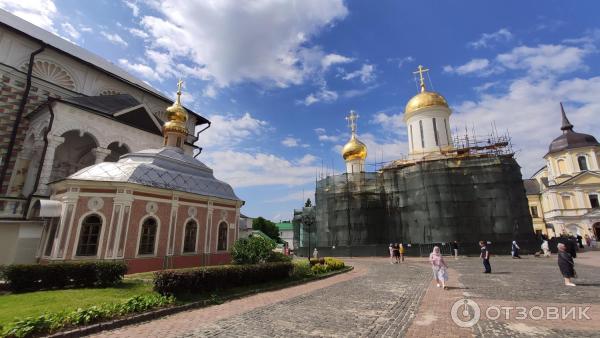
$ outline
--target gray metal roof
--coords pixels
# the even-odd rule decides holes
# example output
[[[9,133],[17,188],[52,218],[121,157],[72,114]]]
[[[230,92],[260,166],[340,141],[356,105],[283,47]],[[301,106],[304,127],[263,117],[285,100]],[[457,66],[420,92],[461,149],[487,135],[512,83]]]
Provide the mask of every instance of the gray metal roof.
[[[89,63],[138,86],[159,96],[164,99],[170,100],[163,94],[141,80],[136,78],[114,64],[101,57],[58,36],[24,20],[4,10],[0,9],[0,22],[10,27],[45,43],[57,49]]]
[[[151,187],[181,191],[201,195],[239,201],[230,185],[215,178],[211,169],[201,162],[186,154],[180,148],[166,147],[158,149],[149,149],[138,152],[123,155],[118,162],[104,162],[87,167],[69,176],[66,180],[77,180],[111,182],[122,182],[133,183]]]
[[[540,194],[541,190],[537,180],[535,179],[524,179],[523,182],[526,192],[527,195],[535,195]]]

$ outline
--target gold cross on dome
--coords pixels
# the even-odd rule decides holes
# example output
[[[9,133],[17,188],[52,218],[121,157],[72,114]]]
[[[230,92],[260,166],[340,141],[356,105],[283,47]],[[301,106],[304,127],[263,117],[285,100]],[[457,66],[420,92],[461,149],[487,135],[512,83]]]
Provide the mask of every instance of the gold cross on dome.
[[[176,102],[179,103],[180,103],[180,97],[182,93],[182,90],[183,82],[180,78],[177,83],[178,89],[177,94],[177,98]]]
[[[414,71],[413,74],[419,74],[420,80],[420,84],[421,92],[424,92],[425,90],[425,83],[424,79],[423,74],[424,73],[429,71],[429,69],[424,69],[422,65],[420,65],[419,64],[418,69],[415,73]]]
[[[358,119],[359,115],[357,115],[355,111],[352,110],[349,116],[345,118],[348,122],[349,120],[349,125],[353,134],[356,132],[356,126],[357,128],[356,120]]]

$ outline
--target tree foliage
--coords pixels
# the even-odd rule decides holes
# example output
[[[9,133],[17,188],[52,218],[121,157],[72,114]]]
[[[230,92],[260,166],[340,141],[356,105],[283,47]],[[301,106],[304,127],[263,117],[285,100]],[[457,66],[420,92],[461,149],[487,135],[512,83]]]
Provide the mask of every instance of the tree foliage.
[[[252,236],[248,238],[243,238],[236,241],[231,252],[233,262],[236,264],[252,264],[263,263],[267,261],[271,255],[272,250],[275,248],[275,243],[259,236]]]
[[[254,218],[252,226],[254,230],[260,230],[272,239],[279,243],[281,239],[279,235],[279,230],[275,223],[266,219],[262,217]]]

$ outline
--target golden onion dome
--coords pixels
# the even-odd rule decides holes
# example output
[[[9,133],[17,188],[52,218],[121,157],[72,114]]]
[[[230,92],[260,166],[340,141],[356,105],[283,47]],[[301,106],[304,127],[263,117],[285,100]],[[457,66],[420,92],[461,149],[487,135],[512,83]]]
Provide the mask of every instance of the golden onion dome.
[[[367,156],[367,149],[366,145],[356,138],[357,137],[353,134],[350,140],[344,146],[342,150],[342,154],[343,158],[347,161],[359,159],[361,160],[365,160]]]
[[[441,95],[439,93],[427,91],[423,91],[411,98],[408,102],[405,108],[405,114],[410,114],[420,109],[428,107],[439,106],[449,108],[448,104],[445,98]]]
[[[177,98],[175,102],[171,106],[166,109],[168,121],[164,124],[163,131],[165,132],[170,131],[174,131],[183,133],[187,133],[186,123],[188,119],[188,114],[185,108],[180,104],[181,89],[182,81],[179,81],[178,86]]]

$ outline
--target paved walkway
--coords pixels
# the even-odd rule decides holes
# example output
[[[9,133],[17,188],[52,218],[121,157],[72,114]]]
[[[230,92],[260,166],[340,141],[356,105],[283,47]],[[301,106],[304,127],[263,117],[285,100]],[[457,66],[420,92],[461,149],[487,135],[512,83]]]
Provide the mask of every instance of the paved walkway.
[[[564,287],[556,262],[556,257],[548,258],[525,257],[521,260],[513,260],[509,257],[492,257],[492,275],[481,273],[480,259],[474,258],[446,259],[451,267],[449,290],[438,289],[431,280],[431,270],[425,259],[410,259],[401,265],[393,265],[380,258],[346,259],[348,263],[356,267],[354,271],[322,280],[282,290],[259,294],[218,305],[177,314],[149,322],[102,333],[98,337],[343,337],[468,337],[513,336],[586,337],[598,336],[600,327],[600,273],[600,252],[583,253],[576,261],[576,269],[580,278],[577,287]],[[592,320],[545,320],[514,318],[519,305],[528,311],[537,306],[544,311],[551,307],[590,307],[584,312]],[[452,322],[451,309],[453,304],[464,299],[475,301],[481,309],[481,320],[471,328],[461,328]],[[492,306],[503,311],[498,318],[488,319],[485,312]],[[506,319],[506,308],[515,308]]]

